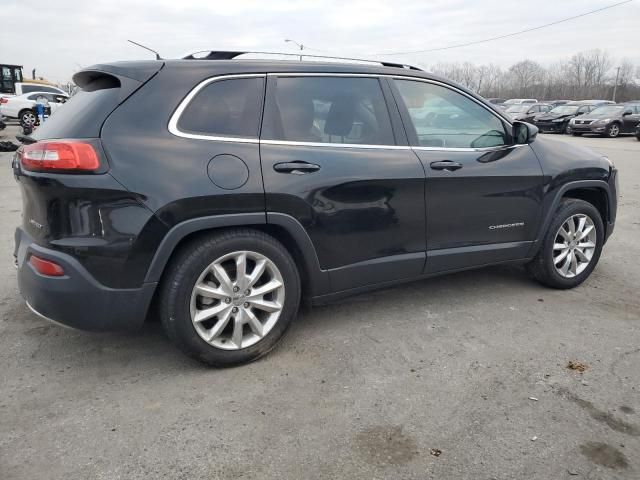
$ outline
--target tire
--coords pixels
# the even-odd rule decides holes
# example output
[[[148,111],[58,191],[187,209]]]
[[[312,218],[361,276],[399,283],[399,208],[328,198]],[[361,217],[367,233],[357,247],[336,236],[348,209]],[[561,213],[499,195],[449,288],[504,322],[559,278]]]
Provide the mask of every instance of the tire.
[[[284,247],[274,238],[261,232],[248,229],[234,229],[197,238],[184,245],[173,257],[164,274],[159,297],[161,322],[168,337],[186,354],[210,366],[225,367],[243,364],[256,360],[269,352],[282,337],[297,314],[301,292],[299,273],[293,260]],[[244,283],[236,274],[236,267],[243,252],[245,269],[248,275]],[[264,262],[264,272],[251,284],[250,276],[258,271],[256,267]],[[202,321],[197,318],[208,318],[208,314],[214,310],[221,310],[215,317]],[[260,289],[268,290],[279,283],[281,287],[274,288],[264,295],[259,295]],[[227,273],[226,282],[221,280],[220,268]],[[244,290],[229,295],[237,287]],[[200,295],[203,288],[208,295]],[[213,275],[212,266],[218,273]],[[261,310],[268,306],[270,311]]]
[[[19,113],[19,121],[21,125],[28,125],[32,126],[36,124],[37,120],[37,115],[31,110],[24,110]]]
[[[614,122],[607,127],[605,131],[605,135],[610,138],[615,138],[619,136],[620,132],[620,126],[619,124]]]
[[[572,130],[568,122],[564,124],[562,129],[561,132],[561,133],[566,134],[571,134],[572,132]]]
[[[594,269],[599,259],[602,249],[604,238],[604,228],[600,212],[591,204],[582,200],[566,198],[562,200],[551,222],[536,256],[527,266],[528,271],[537,281],[546,286],[558,289],[567,289],[576,287],[586,280]],[[584,240],[577,242],[578,246],[593,243],[593,248],[579,248],[574,244],[573,248],[560,234],[561,227],[566,229],[564,224],[573,218],[574,225],[578,227],[581,217],[586,217],[585,226],[591,225],[594,227]],[[584,266],[579,254],[575,253],[577,268],[572,276],[573,262],[570,263],[567,274],[563,274],[559,269],[564,266],[565,262],[571,259],[571,255],[579,250],[590,259]],[[558,269],[554,257],[554,253],[557,260],[566,249],[559,249],[555,246],[567,242],[569,253],[558,262]]]

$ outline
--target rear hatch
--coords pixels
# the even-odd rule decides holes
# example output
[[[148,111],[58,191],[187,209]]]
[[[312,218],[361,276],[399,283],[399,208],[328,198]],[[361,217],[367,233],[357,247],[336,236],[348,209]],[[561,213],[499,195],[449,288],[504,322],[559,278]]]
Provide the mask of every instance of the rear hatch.
[[[13,163],[14,175],[20,186],[23,203],[22,227],[39,245],[50,246],[73,244],[82,247],[106,241],[104,224],[106,216],[114,204],[139,201],[108,174],[108,159],[101,145],[100,136],[102,126],[110,114],[163,67],[163,61],[147,62],[127,62],[94,66],[74,74],[74,81],[81,89],[67,103],[59,108],[29,137],[25,137],[25,145],[17,151]]]

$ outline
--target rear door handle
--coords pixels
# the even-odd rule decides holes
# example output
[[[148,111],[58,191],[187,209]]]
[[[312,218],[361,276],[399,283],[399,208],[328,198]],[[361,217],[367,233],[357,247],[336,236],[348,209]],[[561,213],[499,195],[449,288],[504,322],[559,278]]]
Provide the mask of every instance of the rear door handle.
[[[454,171],[462,168],[463,166],[461,163],[448,160],[442,161],[437,161],[430,164],[431,169],[437,170],[441,170]]]
[[[294,161],[292,162],[284,162],[275,164],[273,168],[276,172],[285,173],[295,174],[300,175],[314,172],[319,170],[321,166],[303,161]]]

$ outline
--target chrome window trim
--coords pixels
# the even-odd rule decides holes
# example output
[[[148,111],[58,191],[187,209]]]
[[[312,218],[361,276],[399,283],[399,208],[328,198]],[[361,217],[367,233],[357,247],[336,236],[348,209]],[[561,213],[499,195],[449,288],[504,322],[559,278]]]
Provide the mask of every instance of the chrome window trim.
[[[177,125],[181,115],[191,101],[204,87],[216,81],[240,78],[293,77],[344,77],[385,78],[408,80],[434,84],[458,92],[484,108],[490,113],[508,124],[512,125],[511,121],[491,109],[467,93],[451,85],[436,80],[392,74],[344,73],[310,72],[273,72],[271,73],[231,74],[215,76],[204,80],[194,87],[180,103],[169,120],[168,129],[171,134],[184,138],[223,142],[294,146],[376,149],[393,150],[408,150],[474,152],[492,151],[509,148],[525,146],[526,144],[507,145],[485,148],[459,148],[388,145],[380,145],[333,143],[292,141],[263,139],[256,137],[242,137],[220,136],[190,133],[179,130]]]
[[[226,142],[251,143],[259,143],[259,137],[244,137],[222,136],[211,135],[190,133],[181,131],[178,127],[178,122],[183,112],[197,94],[208,85],[217,81],[242,78],[266,78],[266,74],[231,74],[227,75],[220,75],[206,79],[194,87],[180,103],[172,115],[169,121],[168,128],[169,132],[176,136],[184,138]]]
[[[362,144],[331,143],[317,142],[312,142],[292,141],[261,139],[259,143],[267,145],[301,146],[320,147],[356,148],[369,149],[400,150],[409,150],[413,147],[408,146],[394,145],[384,145]]]

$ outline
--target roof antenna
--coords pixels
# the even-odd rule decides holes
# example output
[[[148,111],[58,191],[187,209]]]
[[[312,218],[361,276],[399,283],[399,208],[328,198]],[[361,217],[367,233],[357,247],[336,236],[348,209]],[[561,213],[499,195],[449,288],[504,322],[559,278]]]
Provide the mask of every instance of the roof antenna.
[[[162,60],[162,59],[159,54],[159,53],[152,49],[141,44],[131,40],[126,40],[129,42],[135,45],[152,52],[155,54],[156,58],[156,60]]]

